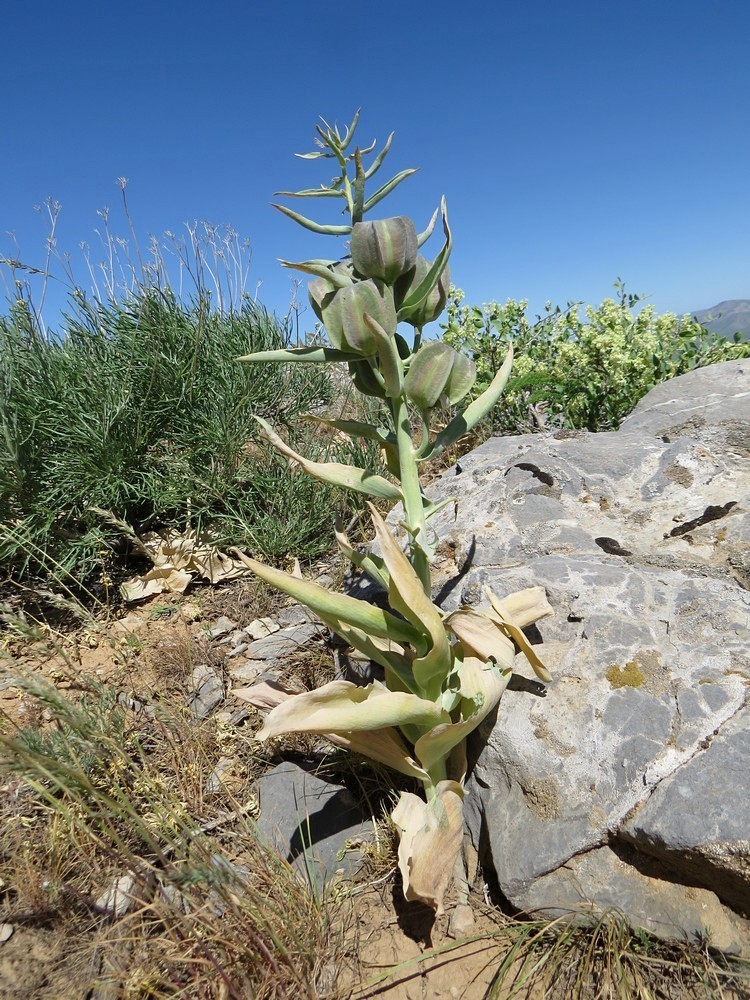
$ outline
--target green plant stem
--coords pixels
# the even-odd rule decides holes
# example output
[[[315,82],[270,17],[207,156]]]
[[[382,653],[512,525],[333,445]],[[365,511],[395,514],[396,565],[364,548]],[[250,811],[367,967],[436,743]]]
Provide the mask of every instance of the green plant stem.
[[[425,796],[428,804],[436,798],[437,794],[437,786],[439,782],[447,779],[447,761],[443,759],[435,763],[429,770],[430,783],[425,783]]]
[[[404,498],[405,520],[410,537],[410,546],[413,566],[427,595],[431,595],[431,577],[428,551],[425,546],[427,528],[422,493],[419,481],[415,450],[411,434],[410,418],[404,395],[403,394],[391,400],[392,413],[396,433],[401,486]]]

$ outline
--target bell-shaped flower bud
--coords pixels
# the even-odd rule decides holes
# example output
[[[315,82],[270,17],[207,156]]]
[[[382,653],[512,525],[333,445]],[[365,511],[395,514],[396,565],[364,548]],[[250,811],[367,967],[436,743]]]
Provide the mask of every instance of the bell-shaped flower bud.
[[[308,283],[308,297],[312,308],[319,321],[323,322],[323,309],[328,303],[339,286],[323,277],[319,277]],[[333,273],[344,275],[351,279],[352,273],[352,266],[350,260],[336,262],[329,270]]]
[[[417,234],[412,220],[405,216],[401,216],[387,219],[355,223],[352,230],[351,245],[352,262],[356,271],[367,278],[379,279],[391,285],[415,266],[418,254]]]
[[[386,399],[386,392],[383,384],[377,380],[369,361],[365,360],[351,362],[347,365],[355,388],[364,395],[382,399]]]
[[[473,385],[476,377],[476,366],[468,357],[460,354],[443,341],[431,341],[424,344],[415,355],[404,381],[404,386],[407,396],[422,412],[426,412],[439,405],[454,405],[464,398]]]
[[[364,319],[365,313],[375,321],[389,337],[395,336],[397,325],[396,313],[391,289],[376,280],[365,280],[336,290],[333,295],[324,294],[320,299],[321,316],[330,340],[335,348],[360,354],[364,357],[372,356],[378,349],[379,339]]]
[[[323,322],[323,308],[331,299],[336,290],[329,282],[322,278],[318,278],[308,283],[308,297],[313,311],[320,322]]]
[[[445,308],[448,296],[450,284],[450,267],[446,264],[436,282],[419,304],[407,312],[400,310],[399,319],[416,327],[422,327],[438,318]],[[432,264],[419,254],[413,271],[403,277],[397,286],[396,293],[397,301],[404,302],[414,290],[418,288],[427,276]]]

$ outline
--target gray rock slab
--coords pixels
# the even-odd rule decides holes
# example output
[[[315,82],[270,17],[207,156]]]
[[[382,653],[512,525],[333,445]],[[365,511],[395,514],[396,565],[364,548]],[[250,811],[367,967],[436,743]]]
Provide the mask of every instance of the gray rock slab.
[[[269,660],[277,660],[298,652],[305,647],[314,639],[323,634],[323,627],[319,623],[305,622],[300,624],[281,629],[271,635],[255,640],[249,644],[244,652],[248,659]]]
[[[750,795],[750,708],[745,707],[715,733],[706,738],[704,747],[691,759],[658,785],[647,800],[622,828],[621,833],[640,850],[663,860],[698,884],[710,885],[724,901],[750,917],[750,826],[748,822],[748,802]]]
[[[625,915],[631,924],[665,940],[680,939],[709,946],[729,954],[750,955],[750,923],[729,912],[711,891],[664,879],[664,874],[652,865],[650,875],[630,863],[626,857],[605,846],[572,858],[565,866],[532,882],[525,891],[520,891],[511,902],[526,913],[548,919],[569,916],[577,922],[609,912]]]
[[[491,439],[430,485],[432,500],[456,499],[430,521],[439,538],[433,596],[446,611],[463,604],[486,606],[485,585],[501,597],[525,587],[543,585],[555,613],[528,630],[555,679],[543,699],[533,689],[509,690],[473,742],[474,770],[467,787],[466,815],[475,843],[486,845],[506,897],[519,900],[535,882],[606,845],[625,828],[644,856],[689,856],[675,821],[666,825],[667,813],[683,800],[678,777],[683,770],[708,825],[692,847],[705,843],[711,823],[720,823],[709,843],[733,845],[722,854],[715,847],[695,853],[706,875],[698,884],[738,908],[746,892],[747,874],[738,829],[750,830],[750,791],[746,775],[733,766],[732,819],[721,810],[729,789],[706,764],[708,751],[746,702],[750,678],[750,463],[742,442],[750,427],[750,362],[733,362],[696,372],[654,390],[619,431],[595,434],[562,432]],[[684,878],[694,886],[695,877],[685,859]],[[519,657],[519,670],[531,680],[531,668]],[[389,517],[394,528],[402,515],[397,508]],[[669,805],[657,807],[671,787]]]
[[[695,370],[656,386],[636,406],[633,412],[623,422],[620,429],[659,435],[666,433],[700,435],[704,428],[721,424],[750,423],[750,359],[744,359],[717,364]],[[740,435],[744,436],[746,429],[739,428]]]
[[[327,782],[291,763],[282,763],[258,779],[260,814],[257,825],[260,834],[305,878],[319,891],[335,877],[352,875],[361,864],[361,852],[349,845],[373,838],[373,825],[351,793],[344,787]]]

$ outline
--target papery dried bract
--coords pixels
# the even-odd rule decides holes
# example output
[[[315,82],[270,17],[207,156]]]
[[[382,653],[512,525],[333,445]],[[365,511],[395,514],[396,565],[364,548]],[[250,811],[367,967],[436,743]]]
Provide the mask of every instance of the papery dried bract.
[[[435,796],[427,803],[412,793],[404,792],[391,815],[400,835],[398,855],[405,896],[407,900],[418,900],[435,909],[438,915],[444,912],[444,897],[453,876],[456,860],[462,845],[463,831],[463,790],[460,784],[454,781],[445,780],[438,783]]]

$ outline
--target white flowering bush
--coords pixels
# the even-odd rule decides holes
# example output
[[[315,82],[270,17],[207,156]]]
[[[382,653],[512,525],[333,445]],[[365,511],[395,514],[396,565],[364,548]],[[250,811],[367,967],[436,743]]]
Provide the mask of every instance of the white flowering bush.
[[[512,340],[517,350],[513,373],[506,388],[502,406],[491,413],[494,432],[519,433],[555,426],[595,431],[615,429],[636,404],[654,385],[698,367],[750,355],[750,344],[737,335],[732,341],[706,330],[688,315],[658,314],[651,305],[639,306],[642,297],[627,292],[619,280],[615,285],[619,298],[607,298],[597,307],[570,303],[564,308],[548,306],[543,316],[532,322],[528,319],[526,300],[470,306],[463,304],[464,292],[453,286],[450,291],[443,340],[475,361],[477,368],[476,391],[481,391]]]

